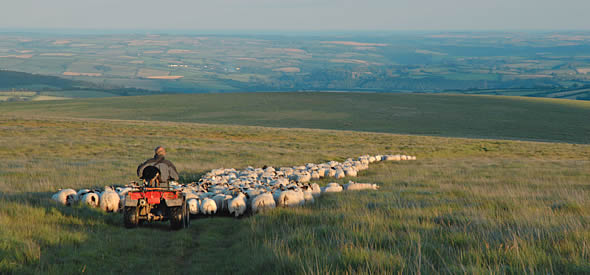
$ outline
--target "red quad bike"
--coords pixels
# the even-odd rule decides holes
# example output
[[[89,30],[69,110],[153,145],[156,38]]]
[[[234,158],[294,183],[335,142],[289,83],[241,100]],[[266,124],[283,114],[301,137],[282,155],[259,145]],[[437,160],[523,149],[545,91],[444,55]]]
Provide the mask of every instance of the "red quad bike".
[[[139,187],[138,189],[128,192],[125,199],[124,216],[124,223],[126,228],[133,228],[145,221],[165,221],[169,220],[171,229],[176,230],[189,227],[190,223],[190,214],[186,203],[186,199],[183,193],[178,190],[172,190],[168,188],[146,187]]]

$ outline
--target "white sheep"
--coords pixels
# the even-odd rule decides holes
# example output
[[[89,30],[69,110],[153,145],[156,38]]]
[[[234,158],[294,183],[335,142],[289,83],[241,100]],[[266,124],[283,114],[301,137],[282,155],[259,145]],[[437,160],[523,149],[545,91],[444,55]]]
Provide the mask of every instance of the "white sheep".
[[[317,183],[313,183],[311,186],[311,190],[312,194],[315,198],[319,197],[321,193],[321,189],[319,185]]]
[[[337,169],[339,170],[336,170],[334,177],[337,179],[341,179],[345,177],[345,172],[341,169]]]
[[[322,193],[335,193],[340,192],[344,189],[337,183],[329,183],[326,187],[322,188]]]
[[[218,194],[212,197],[212,199],[215,201],[217,207],[217,211],[220,213],[226,213],[228,209],[228,201],[227,196],[229,195],[222,194]],[[230,198],[232,197],[230,196],[229,196]]]
[[[379,188],[380,187],[376,184],[364,183],[356,183],[351,181],[347,184],[344,184],[343,186],[346,191],[368,190],[378,190]]]
[[[254,197],[251,204],[252,206],[252,211],[253,213],[257,213],[265,210],[275,208],[276,204],[272,194],[270,193],[264,193]]]
[[[119,208],[119,206],[120,198],[118,194],[109,187],[105,187],[105,191],[101,193],[99,203],[100,207],[103,211],[110,212],[117,212]]]
[[[69,189],[65,189],[61,190],[52,196],[52,199],[58,203],[62,205],[70,206],[72,204],[76,201],[78,200],[77,193],[75,190],[71,189],[67,188]]]
[[[345,175],[351,177],[356,177],[357,175],[357,171],[356,169],[352,167],[349,167],[344,169]]]
[[[305,203],[313,203],[315,202],[312,189],[308,189],[303,191],[304,199]]]
[[[286,207],[294,207],[303,205],[305,202],[304,194],[303,194],[302,190],[298,189],[294,190],[290,190],[282,191],[279,196],[277,206]]]
[[[95,208],[99,206],[99,195],[93,192],[89,192],[83,195],[82,196],[80,202],[87,205],[92,207]]]
[[[213,200],[209,198],[206,198],[202,200],[200,207],[200,212],[206,215],[211,215],[216,213],[217,211],[217,205],[214,200]]]
[[[319,180],[321,176],[319,172],[317,171],[313,171],[311,174],[311,175],[310,179],[313,180]]]
[[[190,214],[193,215],[197,215],[199,212],[199,200],[196,198],[191,198],[187,200],[187,205],[189,209]]]
[[[238,195],[229,202],[228,209],[230,214],[234,214],[236,218],[237,217],[244,214],[247,208],[246,200],[246,196],[242,193],[239,193]]]
[[[84,195],[92,191],[88,189],[80,189],[77,193],[78,198],[80,198]]]

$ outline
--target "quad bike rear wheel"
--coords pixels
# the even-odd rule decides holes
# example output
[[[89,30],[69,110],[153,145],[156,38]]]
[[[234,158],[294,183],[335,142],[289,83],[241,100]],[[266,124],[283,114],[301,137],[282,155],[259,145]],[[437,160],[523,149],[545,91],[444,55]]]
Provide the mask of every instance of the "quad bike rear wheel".
[[[136,228],[139,222],[139,218],[138,207],[125,207],[124,210],[124,223],[126,228]]]
[[[171,229],[176,230],[182,229],[184,224],[183,221],[183,211],[182,207],[170,207],[169,210],[169,215],[170,225]]]

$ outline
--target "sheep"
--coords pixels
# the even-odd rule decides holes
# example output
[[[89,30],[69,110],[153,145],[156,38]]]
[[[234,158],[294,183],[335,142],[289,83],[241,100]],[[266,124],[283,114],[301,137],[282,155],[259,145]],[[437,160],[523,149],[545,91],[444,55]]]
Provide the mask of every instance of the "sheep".
[[[89,206],[95,208],[99,206],[99,195],[93,192],[89,192],[82,195],[80,202],[82,202],[81,203]]]
[[[340,192],[344,189],[337,183],[329,183],[326,187],[322,188],[322,193],[335,193]]]
[[[76,196],[77,194],[78,198],[80,198],[84,195],[92,191],[88,189],[81,189],[77,192]]]
[[[283,207],[294,207],[303,205],[305,202],[304,195],[302,191],[298,189],[294,190],[288,190],[281,192],[278,199],[278,204],[276,205]]]
[[[119,208],[119,206],[120,198],[118,194],[109,187],[107,187],[109,186],[105,187],[105,191],[100,194],[99,205],[102,210],[108,212],[117,212]]]
[[[119,195],[119,203],[118,210],[122,211],[124,208],[125,207],[126,195]]]
[[[204,198],[206,199],[203,199],[200,205],[200,212],[207,215],[211,215],[216,213],[217,211],[217,205],[214,200],[213,200],[209,198]]]
[[[334,177],[337,179],[341,179],[345,177],[345,172],[341,169],[337,169],[339,170],[336,170]]]
[[[415,160],[416,156],[402,155],[363,155],[357,158],[349,158],[341,163],[334,161],[318,164],[309,163],[301,166],[274,168],[270,167],[256,168],[250,167],[237,171],[233,169],[214,169],[207,173],[196,183],[185,184],[171,183],[171,187],[184,193],[189,211],[193,216],[200,213],[209,215],[217,213],[229,213],[237,217],[251,210],[254,214],[273,207],[292,207],[314,202],[323,193],[341,192],[343,190],[361,190],[365,189],[376,190],[380,187],[374,184],[355,183],[351,182],[343,186],[333,182],[322,188],[317,183],[307,184],[310,180],[316,180],[326,177],[334,177],[338,179],[358,176],[359,172],[369,168],[369,164],[385,160]],[[107,186],[102,193],[84,188],[77,192],[70,189],[62,190],[52,196],[55,201],[68,206],[79,198],[81,203],[95,207],[100,206],[104,211],[113,212],[124,208],[126,195],[133,188],[128,186],[124,187],[117,187],[116,191]]]
[[[303,192],[305,203],[313,203],[315,202],[313,194],[313,191],[310,189],[308,189],[304,191]]]
[[[270,186],[279,185],[279,186],[281,185],[285,186],[289,184],[289,180],[285,178],[280,178],[275,180],[274,180],[269,183]]]
[[[193,198],[187,200],[187,205],[189,209],[190,214],[193,215],[197,215],[199,212],[199,199]]]
[[[313,183],[311,186],[311,190],[312,194],[315,198],[319,197],[321,193],[321,189],[319,185],[317,183]]]
[[[351,167],[349,167],[344,169],[345,175],[351,177],[355,177],[357,176],[357,172],[355,168]]]
[[[263,193],[253,198],[252,203],[252,211],[253,213],[257,213],[265,210],[275,208],[276,204],[272,194],[270,193]]]
[[[77,192],[75,190],[71,189],[67,188],[69,189],[65,189],[61,190],[52,196],[52,199],[58,203],[62,205],[69,206],[74,202],[78,200]]]
[[[350,181],[348,182],[350,183],[343,185],[345,191],[369,190],[378,190],[379,188],[380,187],[376,184],[364,183],[357,183]]]
[[[116,191],[120,196],[125,196],[128,192],[133,190],[133,188],[129,187],[123,187],[125,188],[118,187],[117,186]]]
[[[399,161],[401,160],[401,156],[399,155],[385,155],[384,157],[383,155],[383,160],[388,161]]]
[[[311,174],[311,175],[310,179],[313,180],[319,180],[321,176],[319,172],[317,171],[313,171]]]
[[[228,200],[232,198],[231,195],[222,194],[218,194],[212,197],[215,202],[219,213],[226,213],[228,210]]]
[[[244,214],[247,208],[246,200],[246,196],[242,193],[239,193],[238,195],[229,202],[228,209],[230,214],[234,214],[236,218],[237,217]]]

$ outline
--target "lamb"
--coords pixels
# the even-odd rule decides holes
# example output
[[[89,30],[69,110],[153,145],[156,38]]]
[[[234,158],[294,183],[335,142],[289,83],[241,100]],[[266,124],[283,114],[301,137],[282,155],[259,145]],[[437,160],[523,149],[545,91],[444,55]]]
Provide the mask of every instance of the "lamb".
[[[105,191],[101,193],[99,203],[100,208],[104,211],[109,212],[117,212],[119,208],[119,206],[120,198],[118,194],[109,187],[105,187]]]
[[[357,183],[350,181],[348,182],[350,183],[343,185],[345,191],[369,190],[378,190],[379,188],[380,187],[376,184],[364,183]]]
[[[230,201],[228,206],[229,212],[230,214],[234,214],[236,218],[237,217],[244,214],[247,208],[246,200],[246,196],[242,193],[239,193],[237,196]]]
[[[85,204],[91,207],[95,208],[99,206],[99,195],[93,192],[88,192],[81,197],[81,203]]]
[[[74,202],[78,200],[77,192],[75,190],[71,189],[67,188],[69,189],[65,189],[61,190],[52,196],[52,199],[58,203],[62,205],[69,206]]]
[[[340,192],[344,189],[337,183],[329,183],[326,187],[322,188],[322,193],[335,193]]]
[[[213,200],[209,198],[206,198],[202,200],[200,207],[200,212],[207,215],[211,215],[216,213],[217,211],[217,205],[214,200]]]
[[[270,193],[264,193],[255,197],[252,201],[252,211],[253,213],[257,213],[265,210],[275,208],[276,204],[272,194]]]

